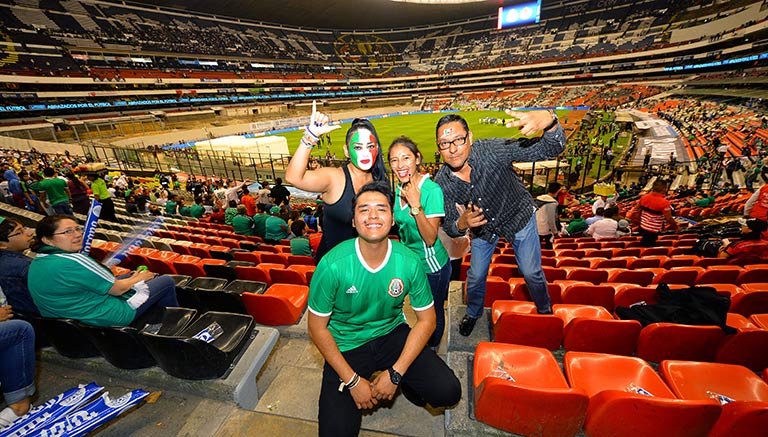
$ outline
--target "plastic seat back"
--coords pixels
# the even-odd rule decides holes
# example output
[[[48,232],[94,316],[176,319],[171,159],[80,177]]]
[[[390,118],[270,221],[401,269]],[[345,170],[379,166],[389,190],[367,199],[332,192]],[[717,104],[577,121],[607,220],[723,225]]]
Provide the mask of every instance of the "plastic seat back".
[[[762,370],[768,368],[768,331],[760,329],[754,329],[752,330],[740,330],[736,333],[725,337],[717,350],[715,357],[715,362],[740,365],[757,372]]]
[[[650,361],[659,362],[669,359],[701,361],[713,361],[718,346],[724,337],[722,329],[716,326],[696,326],[668,323],[652,323],[643,328],[638,339],[637,356]]]
[[[515,312],[502,312],[497,321],[493,325],[493,340],[496,342],[530,346],[554,350],[559,349],[563,336],[563,321],[551,315],[527,314]]]
[[[50,342],[58,353],[66,357],[74,359],[92,357],[100,355],[100,352],[79,327],[80,323],[73,319],[37,317],[32,317],[44,335]]]
[[[615,292],[614,288],[610,286],[590,285],[572,285],[566,287],[562,292],[562,302],[565,304],[577,304],[601,306],[610,312],[614,310],[614,300]]]
[[[139,332],[136,328],[129,326],[101,327],[91,326],[84,324],[80,324],[79,328],[100,352],[103,357],[114,366],[123,369],[140,369],[154,366],[156,362],[139,338]]]
[[[577,434],[583,425],[588,404],[588,398],[582,390],[569,388],[556,361],[550,352],[541,348],[485,342],[480,342],[475,351],[473,369],[474,397],[474,412],[477,419],[489,425],[514,434],[565,437]]]
[[[238,278],[233,267],[226,265],[205,264],[202,266],[205,272],[205,276],[219,278],[224,279],[228,281],[232,281]]]
[[[306,308],[309,288],[306,286],[290,284],[273,284],[262,294],[255,294],[246,292],[242,293],[242,300],[248,312],[257,323],[271,326],[292,325],[297,323]]]
[[[240,352],[255,335],[253,318],[247,315],[215,312],[207,312],[179,332],[170,334],[153,333],[146,329],[141,331],[142,339],[160,367],[168,374],[178,378],[196,380],[219,378],[225,376],[232,367],[235,359]],[[215,323],[221,330],[210,343],[193,337],[207,331],[209,335],[204,337],[211,338],[211,326]]]

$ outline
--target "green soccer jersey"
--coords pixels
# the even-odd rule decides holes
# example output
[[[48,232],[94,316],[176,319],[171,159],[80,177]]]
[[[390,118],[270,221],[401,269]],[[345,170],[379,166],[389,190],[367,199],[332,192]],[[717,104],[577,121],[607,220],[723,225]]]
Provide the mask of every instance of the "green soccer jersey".
[[[28,288],[35,303],[44,317],[68,318],[79,320],[87,324],[98,326],[126,326],[132,322],[136,314],[123,297],[113,296],[108,293],[115,281],[114,275],[106,268],[86,255],[66,252],[50,246],[43,246],[29,267]]]
[[[69,203],[69,198],[65,191],[69,188],[67,182],[61,179],[53,177],[44,179],[36,184],[38,191],[45,191],[48,203],[53,206],[62,203]]]
[[[258,213],[253,217],[254,225],[254,235],[264,238],[266,234],[266,221],[269,215],[262,213]]]
[[[438,271],[449,261],[449,257],[439,238],[437,238],[433,246],[428,246],[421,236],[419,232],[416,220],[410,213],[410,205],[401,201],[399,185],[396,190],[394,213],[395,222],[399,225],[400,241],[416,254],[420,259],[424,270],[428,273],[433,273]],[[427,177],[422,177],[420,185],[422,213],[428,218],[445,216],[443,192],[439,185]]]
[[[330,317],[328,327],[339,348],[343,352],[356,348],[372,340],[387,334],[405,321],[403,306],[405,296],[409,294],[411,305],[415,311],[427,310],[434,304],[426,275],[416,255],[401,243],[389,240],[388,252],[382,265],[374,269],[367,265],[360,252],[359,239],[355,238],[340,243],[322,258],[311,280],[308,307],[313,314],[322,317]]]

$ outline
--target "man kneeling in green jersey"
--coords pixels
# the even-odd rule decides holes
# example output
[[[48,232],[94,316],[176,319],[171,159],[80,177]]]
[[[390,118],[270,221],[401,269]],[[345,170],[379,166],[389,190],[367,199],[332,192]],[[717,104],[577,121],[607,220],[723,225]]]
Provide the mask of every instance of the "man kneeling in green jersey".
[[[446,407],[458,403],[461,397],[461,386],[453,371],[426,344],[435,328],[433,301],[426,275],[416,255],[405,246],[388,238],[393,219],[391,191],[385,183],[375,182],[363,186],[355,198],[353,223],[359,237],[341,242],[321,259],[310,284],[308,327],[310,336],[325,359],[319,406],[319,435],[324,436],[344,436],[357,435],[360,429],[363,409],[373,408],[379,401],[392,399],[399,385],[409,401],[420,406]],[[410,302],[418,319],[412,329],[408,327],[404,316],[403,305],[406,294],[410,296]],[[371,374],[381,371],[371,382]]]

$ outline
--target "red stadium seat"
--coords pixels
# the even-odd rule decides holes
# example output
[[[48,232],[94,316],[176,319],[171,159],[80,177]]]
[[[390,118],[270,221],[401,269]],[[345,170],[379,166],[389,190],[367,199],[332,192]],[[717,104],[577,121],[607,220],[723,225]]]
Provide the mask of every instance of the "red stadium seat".
[[[564,288],[561,293],[562,302],[565,304],[577,304],[599,306],[605,308],[609,314],[614,310],[614,300],[615,292],[614,288],[609,286],[589,285],[572,285]]]
[[[562,320],[551,315],[538,315],[535,306],[532,302],[507,301],[497,300],[492,307],[493,339],[497,342],[532,346],[555,350],[559,348],[562,340],[563,330],[563,324]]]
[[[261,282],[269,284],[270,278],[268,274],[265,270],[256,267],[250,266],[235,266],[235,272],[238,278],[238,279]]]
[[[307,306],[308,290],[307,286],[291,284],[273,284],[262,294],[255,294],[246,292],[242,293],[242,300],[248,312],[254,319],[256,323],[272,326],[291,325],[298,323],[301,316]]]
[[[569,388],[557,362],[549,351],[544,349],[526,346],[481,342],[475,350],[473,367],[474,411],[477,420],[504,431],[516,434],[534,436],[570,437],[579,433],[583,425],[589,399],[582,390]]]
[[[640,334],[636,351],[638,357],[658,363],[666,359],[673,359],[699,361],[713,361],[718,347],[724,336],[723,330],[717,326],[696,326],[668,323],[652,323],[643,328]]]
[[[734,401],[722,406],[722,413],[708,436],[714,437],[726,437],[731,436],[756,437],[763,436],[768,428],[768,385],[754,373],[743,367],[736,365],[669,360],[660,364],[659,371],[673,392],[681,399],[704,401],[718,395],[726,396]]]
[[[566,350],[608,353],[622,355],[633,355],[642,326],[637,320],[615,320],[609,312],[600,306],[559,304],[561,305],[553,305],[553,312],[555,316],[562,319],[565,326],[563,332],[563,346]]]
[[[713,265],[705,268],[705,271],[700,272],[696,280],[696,285],[711,284],[735,284],[736,280],[743,269],[739,266],[727,265]]]
[[[711,430],[720,414],[720,406],[714,401],[679,400],[661,379],[649,364],[639,358],[614,355],[570,351],[565,354],[564,368],[571,387],[583,389],[590,398],[584,429],[586,435],[593,437],[626,436],[704,436]]]

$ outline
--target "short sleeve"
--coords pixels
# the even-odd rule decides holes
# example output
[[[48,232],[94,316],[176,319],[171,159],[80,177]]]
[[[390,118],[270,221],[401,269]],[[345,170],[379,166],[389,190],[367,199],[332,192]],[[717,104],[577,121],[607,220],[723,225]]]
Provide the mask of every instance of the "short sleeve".
[[[405,264],[411,266],[411,285],[409,289],[409,294],[411,305],[415,311],[423,311],[434,305],[432,293],[427,280],[427,276],[422,267],[422,263],[417,261]]]
[[[338,287],[338,281],[330,264],[325,261],[330,258],[324,257],[318,265],[311,279],[308,302],[308,308],[314,314],[323,317],[330,316],[333,312],[335,300],[335,292]]]
[[[445,217],[445,212],[444,197],[442,189],[435,183],[429,180],[430,184],[425,184],[425,194],[423,204],[424,213],[426,217]]]

